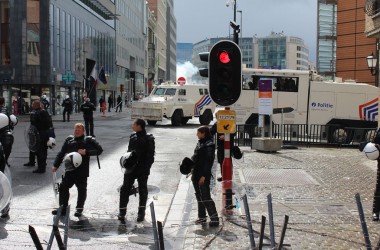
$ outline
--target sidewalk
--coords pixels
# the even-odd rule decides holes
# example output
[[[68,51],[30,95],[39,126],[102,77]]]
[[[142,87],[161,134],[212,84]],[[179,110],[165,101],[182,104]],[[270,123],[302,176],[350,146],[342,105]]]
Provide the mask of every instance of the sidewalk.
[[[300,148],[296,150],[283,150],[273,154],[260,153],[244,147],[244,158],[239,161],[234,160],[234,190],[238,198],[241,193],[247,193],[256,244],[257,247],[262,214],[266,217],[264,244],[268,244],[263,249],[269,249],[269,231],[267,195],[272,192],[276,243],[278,243],[285,215],[290,216],[284,242],[286,249],[365,249],[365,244],[354,195],[360,192],[372,245],[376,245],[379,240],[380,223],[371,221],[371,213],[373,193],[376,182],[376,161],[367,160],[357,149],[315,148]],[[243,203],[240,199],[241,213],[236,208],[233,215],[228,217],[219,214],[223,219],[222,225],[217,229],[199,226],[193,223],[197,218],[197,207],[191,184],[183,177],[179,189],[181,195],[176,195],[165,226],[165,239],[168,245],[178,244],[181,240],[182,249],[202,249],[207,246],[211,249],[223,249],[227,246],[231,249],[249,249],[250,243],[245,218],[240,215],[245,213]],[[222,184],[217,182],[212,192],[217,206],[221,212]],[[175,209],[181,215],[182,224],[178,217],[170,217]],[[174,236],[181,236],[182,240]],[[178,204],[187,204],[179,207]]]
[[[111,112],[106,111],[105,113],[105,117],[102,117],[103,113],[99,112],[99,108],[93,113],[94,115],[94,120],[105,119],[118,119],[124,117],[130,117],[130,108],[126,107],[128,108],[123,107],[123,111],[121,112],[117,112],[116,113],[114,109],[111,109]],[[70,121],[83,122],[83,113],[77,113],[73,112],[70,116]],[[63,116],[62,114],[58,114],[56,115],[52,115],[52,118],[53,122],[63,122]],[[19,115],[16,117],[20,120],[18,121],[26,122],[30,120],[30,115],[28,114],[26,115]]]

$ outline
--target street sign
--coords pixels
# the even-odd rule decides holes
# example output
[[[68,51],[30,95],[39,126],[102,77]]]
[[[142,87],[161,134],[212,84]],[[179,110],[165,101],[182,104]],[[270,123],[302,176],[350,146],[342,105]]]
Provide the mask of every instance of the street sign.
[[[186,83],[186,79],[184,77],[180,77],[177,79],[177,83],[180,85],[185,85]]]
[[[237,132],[236,131],[236,112],[232,110],[219,110],[217,113],[217,132],[220,133],[228,133],[228,134]]]
[[[272,97],[272,80],[260,80],[259,83],[259,114],[262,115],[271,115],[273,114]]]

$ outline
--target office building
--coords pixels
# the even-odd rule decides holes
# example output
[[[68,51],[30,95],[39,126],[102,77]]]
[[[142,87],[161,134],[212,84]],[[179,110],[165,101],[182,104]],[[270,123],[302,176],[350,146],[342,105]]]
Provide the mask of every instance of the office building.
[[[337,0],[318,0],[317,31],[317,72],[327,80],[334,80],[336,72],[336,47],[337,35],[336,31],[337,27]]]
[[[290,36],[286,36],[283,32],[279,33],[272,32],[269,36],[259,38],[255,37],[254,42],[254,61],[253,66],[254,68],[273,69],[285,69],[304,70],[308,70],[310,65],[309,60],[309,51],[303,39],[296,37]]]

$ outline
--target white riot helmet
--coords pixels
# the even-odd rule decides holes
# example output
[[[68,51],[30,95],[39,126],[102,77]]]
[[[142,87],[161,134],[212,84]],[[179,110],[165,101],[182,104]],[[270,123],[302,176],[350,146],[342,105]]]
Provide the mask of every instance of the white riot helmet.
[[[41,98],[42,99],[47,99],[47,96],[46,95],[42,95]]]
[[[368,159],[373,160],[377,160],[379,157],[380,156],[378,148],[376,147],[374,143],[370,142],[364,147],[363,151]]]
[[[68,99],[69,97],[69,95],[66,95],[65,98]]]
[[[47,146],[51,149],[53,149],[56,145],[56,143],[55,138],[51,137],[49,137],[49,140],[47,142]]]
[[[16,126],[18,124],[18,120],[16,116],[12,114],[9,116],[11,122],[13,126]]]
[[[68,154],[67,154],[63,160],[66,171],[72,171],[79,167],[81,165],[82,161],[82,157],[79,153],[75,152],[73,152]]]
[[[9,126],[9,120],[8,116],[2,113],[0,113],[0,129],[2,129],[8,126]]]
[[[134,170],[134,168],[137,162],[137,156],[135,152],[136,151],[131,151],[133,152],[128,152],[122,155],[120,159],[120,165],[123,173],[128,173]]]

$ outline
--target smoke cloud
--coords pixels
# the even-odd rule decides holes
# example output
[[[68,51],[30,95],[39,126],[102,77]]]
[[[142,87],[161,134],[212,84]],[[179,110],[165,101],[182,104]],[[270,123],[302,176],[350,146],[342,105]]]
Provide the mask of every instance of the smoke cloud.
[[[199,72],[198,68],[188,61],[184,62],[186,63],[178,63],[177,66],[177,79],[180,77],[185,77],[186,81],[186,84],[190,84],[193,83],[192,78],[195,75]]]

